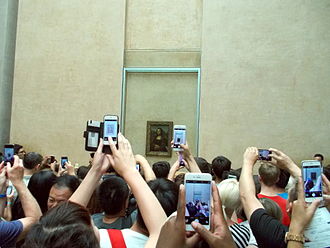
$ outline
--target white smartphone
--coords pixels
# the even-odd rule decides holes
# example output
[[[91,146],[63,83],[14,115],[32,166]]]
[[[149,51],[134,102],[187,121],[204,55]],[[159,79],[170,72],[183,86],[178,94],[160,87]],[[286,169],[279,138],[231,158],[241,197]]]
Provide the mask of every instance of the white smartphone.
[[[302,172],[304,187],[305,197],[305,201],[308,202],[312,202],[315,200],[320,199],[318,200],[323,200],[322,189],[322,166],[320,161],[314,160],[305,160],[301,162],[302,168]]]
[[[118,116],[114,115],[106,115],[104,116],[103,131],[103,152],[106,153],[111,153],[111,149],[110,151],[108,136],[109,138],[110,136],[118,149],[118,140],[119,124],[119,120]]]
[[[203,225],[206,229],[210,229],[211,204],[211,186],[212,176],[207,173],[186,173],[184,182],[185,186],[186,199],[185,214],[185,223],[187,231],[192,231],[194,230],[191,225],[193,221],[197,222]]]
[[[173,141],[173,151],[183,151],[183,150],[180,146],[180,144],[186,144],[186,126],[184,125],[174,125],[174,129],[173,136],[174,136]]]

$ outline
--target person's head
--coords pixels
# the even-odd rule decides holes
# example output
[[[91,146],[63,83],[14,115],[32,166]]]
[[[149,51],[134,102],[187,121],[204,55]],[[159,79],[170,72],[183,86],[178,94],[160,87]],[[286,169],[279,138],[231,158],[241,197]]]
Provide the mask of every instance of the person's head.
[[[318,160],[319,161],[322,163],[324,159],[324,156],[321,154],[318,153],[314,155],[314,160]]]
[[[55,184],[57,178],[51,170],[44,170],[33,174],[29,181],[28,188],[29,189],[31,193],[37,201],[43,213],[47,212],[48,209],[47,204],[50,191],[51,187]]]
[[[153,192],[164,210],[167,216],[169,216],[174,212],[177,210],[179,187],[173,182],[169,180],[163,178],[159,178],[148,182],[148,184],[150,188]],[[141,214],[139,209],[137,216],[137,223],[139,227],[145,230],[147,230],[146,226],[145,225]]]
[[[111,176],[100,184],[98,192],[98,197],[101,207],[106,215],[110,215],[123,214],[128,205],[129,193],[129,189],[127,184],[121,177],[115,176]]]
[[[80,182],[78,178],[74,176],[68,175],[64,175],[56,179],[56,183],[52,186],[50,191],[47,204],[49,210],[50,209],[55,207],[60,203],[68,200],[78,187]]]
[[[90,168],[91,167],[85,166],[80,166],[77,170],[77,175],[79,179],[83,180],[86,176]]]
[[[18,144],[14,144],[14,154],[18,156],[20,159],[24,159],[24,157],[26,153],[23,146]]]
[[[204,158],[200,157],[194,157],[195,160],[198,166],[202,173],[211,173],[211,166]]]
[[[221,197],[222,204],[225,208],[225,211],[227,218],[231,218],[231,217],[233,213],[240,205],[241,204],[239,190],[239,182],[235,179],[228,179],[224,180],[217,186],[219,191],[220,199]]]
[[[330,179],[330,164],[326,166],[323,168],[323,173],[327,178],[329,181]]]
[[[275,185],[278,180],[279,180],[280,170],[275,166],[269,163],[262,163],[260,167],[259,168],[259,175],[261,184],[263,184],[267,186],[271,186]]]
[[[87,209],[77,204],[70,202],[65,202],[47,212],[44,216],[42,216],[39,222],[33,226],[27,235],[24,243],[22,247],[27,248],[41,247],[48,248],[73,248],[88,247],[97,248],[99,247],[99,243],[93,229],[90,216]]]
[[[39,168],[43,160],[43,158],[39,153],[33,152],[29,152],[24,156],[23,163],[24,168],[25,168],[29,170],[35,170]]]
[[[273,217],[281,222],[282,222],[282,211],[278,204],[272,200],[268,198],[260,198],[259,200],[263,206],[267,214]]]
[[[282,189],[285,189],[287,185],[290,178],[290,173],[288,171],[281,169],[280,168],[280,173],[278,181],[276,182],[276,186]]]
[[[157,162],[152,165],[152,169],[155,174],[156,177],[159,178],[167,178],[168,175],[170,170],[170,164],[166,161],[161,161]]]
[[[157,136],[158,135],[162,135],[163,134],[163,130],[161,128],[157,128],[156,131]]]
[[[223,156],[217,156],[217,157],[213,159],[212,164],[212,171],[215,176],[219,179],[221,180],[224,171],[230,171],[231,167],[231,161],[227,158]]]

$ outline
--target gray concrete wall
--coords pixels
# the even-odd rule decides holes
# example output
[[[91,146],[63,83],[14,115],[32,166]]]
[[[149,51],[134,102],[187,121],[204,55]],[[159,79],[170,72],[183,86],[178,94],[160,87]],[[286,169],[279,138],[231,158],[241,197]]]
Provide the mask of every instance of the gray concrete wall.
[[[17,20],[18,0],[2,0],[0,3],[0,124],[0,147],[9,142],[10,136],[10,126],[11,118],[12,100],[13,78],[14,69],[15,53],[16,34]]]

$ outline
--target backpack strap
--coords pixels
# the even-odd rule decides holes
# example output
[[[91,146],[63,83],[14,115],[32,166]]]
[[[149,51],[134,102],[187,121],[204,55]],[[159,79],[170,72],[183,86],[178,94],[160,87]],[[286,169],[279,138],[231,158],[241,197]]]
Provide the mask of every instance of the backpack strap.
[[[111,229],[107,229],[107,230],[110,240],[112,247],[113,248],[126,248],[126,246],[124,238],[122,233],[121,230]]]

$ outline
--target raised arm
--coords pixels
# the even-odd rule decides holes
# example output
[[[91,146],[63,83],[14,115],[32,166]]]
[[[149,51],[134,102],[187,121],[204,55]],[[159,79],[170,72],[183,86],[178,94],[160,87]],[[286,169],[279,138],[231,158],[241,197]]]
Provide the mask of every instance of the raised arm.
[[[148,182],[152,180],[156,179],[156,177],[149,163],[145,157],[141,155],[137,154],[135,157],[136,163],[139,163],[143,171],[145,179]]]
[[[299,177],[301,177],[301,171],[297,165],[293,162],[291,158],[281,151],[278,150],[273,148],[268,149],[272,152],[269,156],[273,159],[269,162],[275,165],[281,169],[283,169],[289,172],[291,176],[297,179]]]
[[[79,204],[85,207],[87,207],[89,201],[92,195],[99,183],[102,176],[109,167],[110,165],[109,161],[104,153],[102,153],[103,144],[103,140],[101,139],[97,150],[94,155],[94,156],[91,169],[88,172],[86,176],[77,189],[70,198],[69,201],[71,201]]]
[[[139,172],[135,168],[135,161],[131,147],[130,143],[123,135],[119,134],[118,139],[118,150],[115,145],[109,137],[112,155],[107,155],[113,167],[117,173],[121,175],[130,187],[136,199],[137,203],[145,224],[149,232],[149,238],[147,243],[145,247],[155,247],[156,243],[158,239],[162,224],[164,223],[167,217],[156,197],[147,184],[143,179]]]
[[[1,163],[0,164],[0,199],[0,217],[4,217],[4,211],[6,204],[6,189],[7,183],[6,172],[6,168],[4,168],[4,162],[3,162]]]
[[[26,234],[34,223],[38,221],[42,214],[41,210],[37,202],[28,189],[23,181],[23,177],[24,171],[23,167],[20,163],[20,159],[16,155],[14,158],[14,165],[12,166],[7,162],[7,172],[8,178],[12,183],[16,189],[18,193],[19,198],[20,198],[23,210],[26,217],[18,220],[23,223],[23,231],[20,235],[18,239],[24,238]]]
[[[187,166],[188,171],[195,173],[201,173],[201,172],[194,158],[189,149],[188,143],[185,145],[181,144],[180,146],[183,150],[182,154],[183,158],[187,163],[186,168]]]
[[[241,174],[239,182],[240,197],[244,210],[246,216],[249,221],[252,214],[255,210],[259,208],[263,208],[263,206],[257,198],[256,196],[256,192],[255,185],[253,179],[253,167],[258,157],[258,149],[255,147],[251,147],[247,148],[244,154],[242,171]]]

